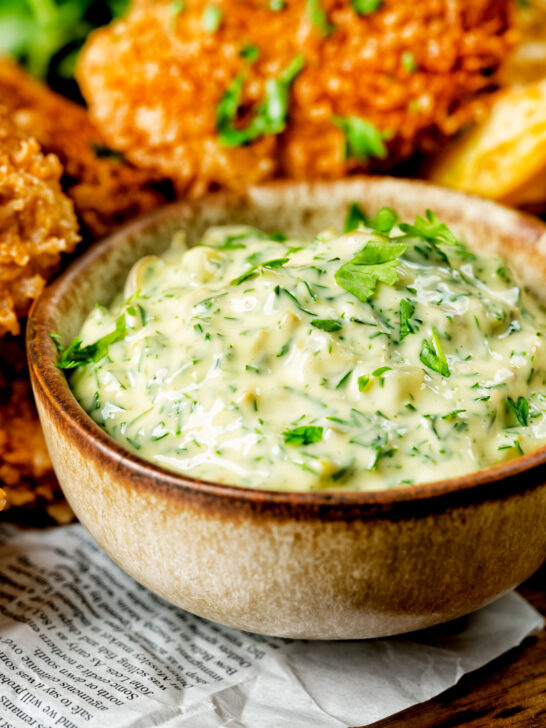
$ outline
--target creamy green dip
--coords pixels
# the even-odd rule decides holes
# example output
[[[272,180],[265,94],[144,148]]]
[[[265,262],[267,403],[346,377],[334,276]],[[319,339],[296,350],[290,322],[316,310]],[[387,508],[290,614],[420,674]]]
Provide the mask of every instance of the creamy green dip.
[[[81,405],[115,440],[147,460],[189,476],[248,487],[295,490],[333,489],[370,490],[423,482],[464,474],[524,454],[546,444],[546,378],[545,313],[538,301],[518,284],[516,277],[501,259],[472,254],[431,212],[411,225],[393,226],[392,212],[384,211],[375,221],[376,230],[364,226],[344,235],[328,230],[313,240],[287,240],[242,226],[210,228],[199,245],[188,249],[180,232],[165,255],[146,257],[135,264],[120,295],[108,309],[98,304],[84,323],[79,340],[61,354],[60,367],[76,367],[69,382]]]

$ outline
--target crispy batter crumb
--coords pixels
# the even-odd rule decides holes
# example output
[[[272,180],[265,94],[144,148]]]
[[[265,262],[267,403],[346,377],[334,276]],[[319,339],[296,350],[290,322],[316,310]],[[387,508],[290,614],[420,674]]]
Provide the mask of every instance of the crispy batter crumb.
[[[47,279],[59,264],[61,253],[71,252],[79,239],[77,222],[71,201],[63,194],[59,181],[62,173],[62,168],[56,156],[43,154],[36,140],[23,133],[11,122],[5,109],[0,109],[0,337],[7,333],[18,334],[20,330],[19,318],[26,315],[32,301],[39,295]]]

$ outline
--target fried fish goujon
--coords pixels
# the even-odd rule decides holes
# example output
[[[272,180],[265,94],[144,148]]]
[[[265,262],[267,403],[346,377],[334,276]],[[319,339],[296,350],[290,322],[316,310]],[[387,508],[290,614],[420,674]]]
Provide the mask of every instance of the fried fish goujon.
[[[33,79],[8,59],[0,58],[0,102],[9,112],[18,127],[37,140],[45,152],[56,154],[63,167],[62,185],[66,193],[73,201],[80,220],[94,239],[104,236],[124,222],[166,202],[163,194],[154,186],[158,181],[158,175],[136,169],[106,147],[104,138],[91,122],[84,108],[55,93],[43,84]]]
[[[135,0],[126,18],[93,32],[81,56],[77,76],[92,117],[110,145],[122,151],[136,166],[156,170],[175,181],[178,191],[196,195],[219,185],[235,189],[276,176],[303,178],[336,178],[354,170],[385,170],[420,149],[430,151],[472,119],[482,94],[491,87],[491,77],[512,44],[509,0],[385,0],[372,11],[348,0],[220,0],[211,7],[208,0],[174,3],[169,0]]]
[[[57,156],[43,154],[36,140],[24,134],[11,122],[5,109],[0,107],[0,231],[0,338],[7,333],[20,334],[19,318],[26,315],[31,303],[40,293],[47,279],[58,266],[62,253],[72,252],[79,239],[77,222],[72,203],[62,192],[60,182],[62,168]]]
[[[9,517],[25,515],[23,520],[44,524],[46,514],[57,523],[67,523],[73,519],[73,513],[65,500],[55,477],[34,404],[26,366],[23,337],[7,337],[0,340],[0,487],[0,508],[12,509]]]

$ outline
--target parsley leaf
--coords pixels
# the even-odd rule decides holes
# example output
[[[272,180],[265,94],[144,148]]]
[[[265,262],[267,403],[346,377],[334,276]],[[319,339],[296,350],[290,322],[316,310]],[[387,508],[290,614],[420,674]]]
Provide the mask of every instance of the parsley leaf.
[[[342,329],[342,323],[338,321],[330,319],[314,319],[311,321],[311,325],[316,328],[328,332],[334,332],[338,331]]]
[[[59,369],[71,369],[86,365],[93,362],[97,362],[104,358],[108,353],[110,345],[122,340],[127,334],[127,329],[125,319],[125,315],[121,314],[116,320],[115,325],[115,330],[105,335],[92,344],[82,347],[80,337],[76,337],[68,347],[63,351],[60,346],[57,334],[50,334],[56,345],[60,355],[56,365]]]
[[[369,227],[382,234],[388,234],[398,222],[398,217],[393,209],[386,207],[380,209],[375,218],[369,219],[360,207],[358,203],[354,202],[348,208],[346,216],[344,229],[346,233],[356,229],[362,225]]]
[[[170,14],[169,25],[170,29],[174,32],[176,31],[179,17],[181,13],[185,11],[186,7],[184,0],[173,0],[169,7],[169,16]]]
[[[371,377],[367,374],[358,377],[357,384],[358,384],[358,388],[360,392],[364,392],[369,382],[370,378]]]
[[[284,437],[284,442],[289,445],[298,446],[303,446],[315,443],[322,440],[323,432],[323,427],[317,426],[301,426],[294,429],[290,429],[286,430],[282,433]]]
[[[126,159],[122,152],[120,152],[102,144],[92,144],[91,148],[95,155],[97,159],[109,159],[113,161],[117,161],[122,163],[126,162]]]
[[[398,221],[398,215],[389,207],[382,207],[376,216],[371,222],[371,227],[378,232],[384,234],[389,234]]]
[[[222,22],[223,16],[223,11],[218,7],[214,5],[208,5],[204,8],[201,20],[203,29],[209,33],[215,33],[219,28]]]
[[[301,304],[294,294],[285,288],[276,287],[275,291],[278,295],[281,291],[285,293],[294,303],[298,309],[307,314],[311,316],[316,316],[316,314],[305,308]]]
[[[278,258],[263,262],[259,264],[261,267],[270,268],[275,268],[282,267],[285,263],[289,261],[288,256],[283,258]]]
[[[207,247],[213,248],[217,250],[224,250],[241,249],[246,247],[242,241],[250,239],[254,239],[281,242],[287,239],[283,233],[277,232],[267,233],[250,227],[249,229],[242,232],[226,236],[220,244],[215,244],[207,243]]]
[[[380,8],[382,4],[382,0],[351,0],[351,4],[354,10],[360,15],[367,15],[371,14],[376,11]]]
[[[401,59],[401,64],[404,70],[411,74],[417,70],[417,63],[414,55],[411,51],[407,50],[402,53]]]
[[[122,15],[128,6],[128,0],[43,0],[1,0],[0,5],[0,53],[14,57],[34,76],[51,81],[62,90],[64,81],[73,76],[73,62],[88,33],[95,28],[110,22],[115,17]]]
[[[407,336],[417,332],[419,327],[414,324],[410,320],[415,311],[415,307],[408,299],[402,299],[400,302],[399,316],[400,320],[400,342]]]
[[[417,216],[414,224],[401,223],[400,228],[405,234],[420,238],[436,245],[441,244],[457,246],[459,242],[447,225],[441,222],[434,212],[427,208],[425,213],[425,217]]]
[[[374,294],[379,282],[393,285],[398,279],[398,273],[397,269],[399,257],[406,252],[408,245],[404,243],[369,240],[363,249],[350,260],[339,268],[335,274],[335,279],[339,286],[343,288],[363,302],[369,300]]]
[[[529,422],[529,405],[528,400],[521,395],[516,402],[509,396],[506,400],[507,404],[510,410],[515,416],[520,425],[524,426],[528,426]]]
[[[328,21],[327,15],[321,5],[321,0],[307,0],[306,7],[306,11],[310,21],[323,35],[328,35],[335,30],[335,26]]]
[[[229,285],[239,285],[246,280],[258,273],[260,268],[269,268],[269,269],[281,267],[290,259],[287,257],[265,261],[253,266],[236,278],[231,281]]]
[[[448,363],[442,348],[438,333],[433,327],[432,332],[432,344],[426,339],[424,340],[420,354],[420,359],[423,364],[445,377],[449,377],[451,373],[449,369]]]
[[[339,389],[344,388],[353,370],[351,369],[345,373],[336,385],[336,389]]]
[[[344,118],[337,116],[333,116],[333,122],[345,133],[344,159],[353,158],[361,162],[366,162],[372,157],[383,159],[387,156],[387,149],[384,143],[385,133],[380,131],[375,125],[365,119],[353,116]]]
[[[258,59],[260,55],[260,50],[256,45],[250,44],[246,44],[242,46],[239,52],[239,56],[247,60],[252,63]]]
[[[401,223],[399,226],[401,231],[409,236],[419,238],[427,243],[433,249],[440,259],[450,266],[449,258],[439,246],[442,245],[447,245],[456,247],[458,251],[465,248],[457,239],[447,225],[441,222],[434,212],[429,209],[425,213],[425,217],[417,216],[414,224]]]
[[[354,202],[348,208],[345,220],[344,229],[345,233],[350,232],[360,227],[361,225],[368,226],[368,220],[358,203]]]
[[[240,74],[231,82],[218,104],[216,112],[216,125],[219,141],[224,145],[230,147],[238,146],[249,143],[266,134],[278,134],[285,129],[288,112],[290,87],[303,68],[306,59],[301,55],[297,55],[277,78],[270,78],[265,83],[265,93],[263,101],[258,107],[250,123],[244,128],[238,128],[234,126],[241,104],[244,75]]]

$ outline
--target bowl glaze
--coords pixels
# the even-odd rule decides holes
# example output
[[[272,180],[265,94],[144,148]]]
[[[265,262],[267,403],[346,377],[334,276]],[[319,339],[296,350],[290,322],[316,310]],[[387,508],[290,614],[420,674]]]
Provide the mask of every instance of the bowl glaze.
[[[131,576],[167,600],[205,618],[245,630],[284,637],[319,639],[351,639],[384,636],[423,628],[474,611],[523,581],[540,566],[546,555],[546,448],[512,461],[459,478],[377,492],[321,492],[299,493],[261,491],[200,481],[160,469],[123,449],[95,424],[79,406],[55,362],[56,352],[48,333],[59,330],[70,341],[97,300],[106,305],[122,285],[132,263],[141,256],[166,249],[173,231],[184,227],[193,243],[209,225],[236,222],[293,234],[314,233],[331,226],[341,229],[348,204],[356,200],[371,215],[384,205],[395,208],[408,221],[430,207],[473,247],[506,257],[530,288],[542,293],[546,282],[546,227],[537,220],[486,201],[414,181],[375,177],[331,183],[282,183],[251,189],[243,196],[219,193],[197,202],[182,202],[158,211],[126,227],[84,254],[44,292],[31,313],[26,334],[32,381],[42,425],[57,476],[76,515],[107,553]]]

